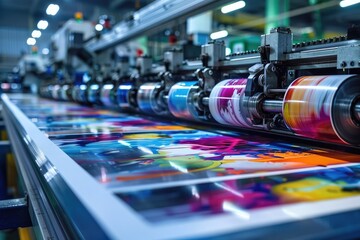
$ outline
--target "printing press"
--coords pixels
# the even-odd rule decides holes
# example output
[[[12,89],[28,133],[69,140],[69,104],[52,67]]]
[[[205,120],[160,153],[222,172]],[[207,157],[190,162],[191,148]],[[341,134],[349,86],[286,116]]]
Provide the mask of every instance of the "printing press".
[[[147,56],[139,57],[137,64],[138,75],[121,81],[115,89],[106,84],[101,89],[97,83],[79,86],[88,98],[82,102],[101,106],[110,102],[120,110],[130,109],[148,114],[188,119],[196,121],[214,122],[236,127],[270,131],[277,131],[325,141],[358,146],[360,108],[357,83],[359,68],[359,44],[358,27],[349,28],[348,35],[316,41],[294,44],[291,30],[287,28],[275,28],[268,34],[261,36],[261,44],[257,50],[237,53],[225,57],[225,44],[220,41],[214,41],[202,46],[199,60],[184,60],[182,51],[175,49],[164,53],[164,66],[153,68],[151,58]],[[56,96],[65,94],[61,92],[58,94],[46,93],[47,88],[54,89],[51,85],[44,88],[42,96]],[[109,99],[110,93],[105,89],[111,89],[113,98]]]
[[[347,35],[298,43],[289,27],[277,27],[260,37],[258,49],[228,54],[224,41],[214,40],[191,50],[175,47],[166,50],[161,61],[156,61],[147,54],[116,57],[117,46],[167,24],[222,5],[225,1],[176,1],[158,0],[135,12],[133,21],[122,21],[102,36],[95,36],[90,22],[80,22],[84,27],[74,26],[75,21],[67,23],[57,36],[61,39],[82,39],[60,47],[61,59],[54,60],[59,74],[51,79],[44,79],[38,95],[24,94],[2,94],[2,115],[15,157],[24,197],[9,204],[8,208],[24,211],[28,214],[18,226],[31,226],[36,239],[297,239],[355,239],[360,235],[360,26],[348,27]],[[186,54],[200,51],[195,58]],[[5,217],[14,215],[9,209]]]

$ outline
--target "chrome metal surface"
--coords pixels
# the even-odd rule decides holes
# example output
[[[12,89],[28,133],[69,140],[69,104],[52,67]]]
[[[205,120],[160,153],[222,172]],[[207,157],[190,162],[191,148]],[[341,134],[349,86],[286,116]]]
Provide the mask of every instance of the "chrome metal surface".
[[[338,134],[341,139],[353,145],[360,146],[360,125],[354,121],[351,107],[353,102],[359,98],[360,88],[360,80],[358,75],[352,75],[341,84],[338,89],[334,97],[332,110],[331,111],[332,119],[332,123]],[[354,111],[357,113],[358,117],[358,111]]]
[[[356,120],[360,122],[360,103],[357,103],[354,107],[354,113]]]
[[[282,111],[282,101],[278,100],[264,100],[262,104],[262,109],[264,112],[271,113],[281,113]]]
[[[205,97],[203,98],[202,99],[202,104],[206,106],[210,105],[209,104],[209,97]]]

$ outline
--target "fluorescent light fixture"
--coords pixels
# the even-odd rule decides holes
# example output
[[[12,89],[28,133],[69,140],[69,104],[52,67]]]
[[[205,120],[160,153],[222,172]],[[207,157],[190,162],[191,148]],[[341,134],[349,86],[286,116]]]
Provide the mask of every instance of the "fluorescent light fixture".
[[[50,15],[55,16],[59,10],[60,9],[59,5],[55,4],[49,4],[46,10],[47,15]]]
[[[31,35],[33,38],[37,38],[41,37],[41,31],[37,30],[33,30]]]
[[[28,38],[26,43],[28,44],[26,45],[32,46],[36,44],[36,39],[34,38]]]
[[[231,4],[225,6],[221,8],[221,12],[225,14],[239,9],[244,8],[246,4],[245,1],[238,1],[236,2],[235,2]]]
[[[211,33],[210,36],[210,38],[214,40],[216,39],[223,38],[227,36],[228,36],[228,31],[224,30],[222,30],[220,31]]]
[[[103,26],[100,24],[96,24],[95,26],[95,30],[98,31],[102,31],[103,30]]]
[[[44,30],[48,27],[48,22],[45,20],[40,20],[37,25],[38,28]]]
[[[343,0],[339,3],[340,7],[344,7],[342,8],[346,7],[356,4],[360,3],[360,0]]]
[[[49,53],[49,49],[47,48],[43,48],[42,51],[43,56],[44,55],[48,55]]]

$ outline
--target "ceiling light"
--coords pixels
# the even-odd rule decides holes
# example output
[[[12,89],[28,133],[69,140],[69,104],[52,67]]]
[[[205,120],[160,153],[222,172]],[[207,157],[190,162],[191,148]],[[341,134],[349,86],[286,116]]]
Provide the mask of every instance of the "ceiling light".
[[[47,48],[43,48],[42,50],[42,54],[45,55],[49,54],[49,49]]]
[[[37,30],[33,30],[31,36],[34,38],[39,38],[41,35],[41,31]]]
[[[50,15],[55,16],[59,10],[59,5],[55,4],[49,4],[49,5],[46,10],[47,15]]]
[[[96,24],[95,26],[95,30],[98,31],[102,31],[103,30],[103,26],[100,24]]]
[[[231,48],[228,48],[228,46],[225,50],[225,54],[228,55],[232,54],[231,53]]]
[[[228,36],[228,31],[224,30],[222,30],[220,31],[211,33],[210,36],[210,38],[214,40],[215,39],[223,38],[227,36]]]
[[[340,6],[344,8],[345,7],[347,7],[355,4],[360,3],[360,0],[342,0],[339,4]]]
[[[36,39],[34,38],[28,38],[27,41],[27,45],[28,45],[32,46],[36,44]]]
[[[245,1],[237,1],[237,2],[227,5],[221,8],[221,12],[225,14],[226,13],[228,13],[245,7],[246,4]]]
[[[45,20],[40,20],[37,25],[38,28],[44,30],[48,27],[48,22]]]

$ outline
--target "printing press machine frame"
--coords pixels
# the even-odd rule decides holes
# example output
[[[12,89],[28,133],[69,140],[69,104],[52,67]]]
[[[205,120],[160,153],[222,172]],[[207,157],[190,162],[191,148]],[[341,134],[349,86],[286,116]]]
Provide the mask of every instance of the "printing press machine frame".
[[[111,104],[121,110],[135,110],[148,114],[169,116],[213,123],[219,123],[234,127],[285,133],[329,142],[359,146],[359,129],[360,113],[358,77],[360,65],[359,27],[354,26],[349,28],[347,36],[341,36],[330,39],[294,44],[290,28],[276,28],[261,37],[261,44],[257,50],[225,56],[225,44],[221,41],[214,41],[202,46],[202,52],[199,60],[194,61],[183,59],[182,51],[176,49],[166,52],[164,56],[164,65],[154,68],[150,57],[146,56],[138,58],[137,63],[138,74],[124,81],[126,86],[119,82],[117,89],[113,88]],[[100,99],[107,99],[108,93],[103,97],[103,89],[97,85],[94,95],[98,100],[89,100],[91,84],[84,90],[89,99],[85,103],[105,103]],[[232,96],[228,96],[227,106],[221,103],[225,88],[233,88]],[[52,94],[45,85],[40,93],[44,96],[56,96],[61,94]],[[187,89],[185,102],[179,103],[185,96],[179,96],[177,89]],[[232,116],[226,116],[221,112],[232,102],[233,106],[225,110]],[[317,122],[320,127],[308,128],[303,127]],[[179,110],[172,102],[182,106]],[[234,79],[242,79],[240,83]],[[326,91],[325,95],[320,93]]]

